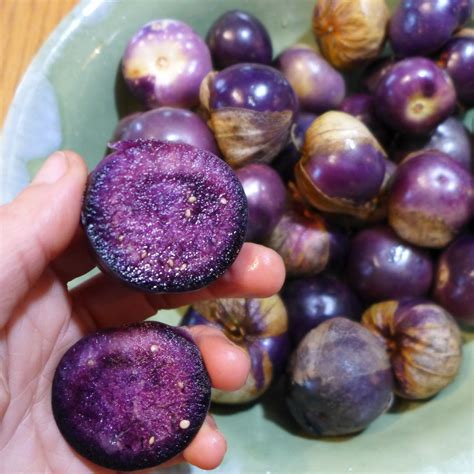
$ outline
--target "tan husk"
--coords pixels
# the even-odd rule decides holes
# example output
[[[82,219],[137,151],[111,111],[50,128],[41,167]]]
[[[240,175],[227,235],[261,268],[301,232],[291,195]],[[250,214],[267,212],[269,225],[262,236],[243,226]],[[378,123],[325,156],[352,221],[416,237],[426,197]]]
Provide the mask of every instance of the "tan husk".
[[[319,0],[315,8],[313,16],[313,31],[323,54],[330,63],[340,69],[350,69],[358,66],[376,57],[379,53],[383,45],[390,13],[385,0]]]
[[[234,168],[242,167],[250,162],[258,162],[269,163],[284,147],[288,143],[293,116],[293,112],[288,110],[273,112],[262,112],[234,107],[228,107],[211,111],[210,102],[210,87],[217,73],[212,71],[203,80],[200,87],[200,115],[207,120],[209,126],[213,132],[220,150],[226,162]]]
[[[293,113],[289,110],[278,112],[261,112],[245,109],[229,107],[211,111],[210,127],[213,131],[219,147],[226,161],[234,168],[243,166],[251,162],[258,162],[269,163],[284,147],[288,142]]]
[[[344,112],[331,111],[323,114],[314,121],[307,131],[302,156],[295,166],[295,177],[298,188],[303,198],[311,205],[320,210],[332,213],[338,213],[350,215],[364,220],[369,218],[376,212],[383,214],[384,210],[379,207],[380,196],[378,196],[363,204],[357,204],[347,199],[328,196],[315,186],[305,168],[307,162],[311,157],[320,153],[325,154],[330,150],[336,150],[344,145],[344,140],[364,141],[380,151],[385,156],[385,152],[376,139],[362,122],[354,117]],[[386,185],[387,177],[381,187],[381,192]]]

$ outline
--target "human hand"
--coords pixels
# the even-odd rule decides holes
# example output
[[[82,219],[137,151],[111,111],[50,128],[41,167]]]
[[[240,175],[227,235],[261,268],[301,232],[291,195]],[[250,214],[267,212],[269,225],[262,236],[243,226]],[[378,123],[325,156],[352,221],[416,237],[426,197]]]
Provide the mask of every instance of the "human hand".
[[[163,308],[177,307],[199,300],[220,297],[268,296],[279,290],[284,278],[284,268],[280,257],[270,249],[254,244],[245,244],[233,265],[219,280],[206,288],[192,293],[161,295],[142,294],[127,288],[102,273],[68,292],[67,282],[89,271],[96,265],[88,253],[86,240],[78,226],[82,197],[86,183],[87,169],[82,159],[74,152],[57,152],[49,158],[31,184],[11,203],[0,208],[0,472],[56,472],[61,473],[110,472],[91,463],[75,452],[62,437],[53,418],[51,407],[51,386],[55,369],[64,352],[82,336],[94,330],[143,320]],[[200,349],[214,387],[224,390],[236,390],[244,384],[249,370],[249,359],[243,351],[231,343],[216,329],[198,326],[189,330]],[[200,431],[183,453],[167,464],[186,461],[204,469],[211,469],[219,465],[226,451],[226,441],[209,415]]]

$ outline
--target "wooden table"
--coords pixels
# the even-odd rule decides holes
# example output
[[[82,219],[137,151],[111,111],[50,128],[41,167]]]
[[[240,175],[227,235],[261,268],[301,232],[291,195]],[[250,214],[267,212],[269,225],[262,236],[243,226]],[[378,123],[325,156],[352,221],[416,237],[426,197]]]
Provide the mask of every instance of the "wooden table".
[[[16,89],[28,65],[37,51],[48,36],[66,14],[77,4],[79,0],[0,0],[0,29],[1,33],[0,56],[0,127],[3,126],[4,119]]]

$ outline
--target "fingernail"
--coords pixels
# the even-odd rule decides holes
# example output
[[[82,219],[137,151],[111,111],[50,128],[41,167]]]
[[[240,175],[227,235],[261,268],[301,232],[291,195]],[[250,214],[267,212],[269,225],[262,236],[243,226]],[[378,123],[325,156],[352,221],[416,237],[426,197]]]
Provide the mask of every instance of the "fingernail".
[[[60,151],[57,151],[50,156],[43,165],[38,172],[33,180],[33,184],[52,184],[60,180],[66,173],[68,169],[69,165],[68,160],[64,152]]]

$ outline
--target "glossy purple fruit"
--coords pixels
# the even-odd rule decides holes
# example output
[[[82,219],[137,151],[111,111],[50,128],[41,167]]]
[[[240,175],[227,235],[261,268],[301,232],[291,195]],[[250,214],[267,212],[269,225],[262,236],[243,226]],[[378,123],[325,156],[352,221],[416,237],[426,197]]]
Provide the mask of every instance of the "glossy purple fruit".
[[[243,243],[247,220],[247,203],[241,184],[227,164],[211,153],[188,145],[167,143],[151,140],[138,140],[129,142],[119,142],[113,145],[115,151],[103,159],[90,176],[82,211],[82,223],[93,250],[102,268],[129,285],[143,291],[156,292],[188,291],[203,287],[220,276],[235,259]]]
[[[436,149],[447,154],[467,170],[474,169],[474,162],[472,156],[472,149],[470,136],[468,131],[461,121],[454,117],[450,117],[437,126],[435,130],[427,137],[414,137],[398,136],[392,144],[392,148],[390,152],[390,158],[396,162],[400,162],[410,153],[420,150]]]
[[[270,162],[283,148],[287,144],[291,126],[296,116],[298,108],[298,101],[290,84],[280,72],[269,66],[259,64],[243,63],[231,66],[219,72],[208,75],[201,87],[201,96],[202,106],[210,115],[210,126],[214,133],[221,152],[228,163],[235,167],[240,167],[251,161]]]
[[[448,248],[444,250],[439,259],[435,281],[434,292],[434,297],[437,302],[453,315],[458,322],[463,326],[469,329],[474,329],[474,234],[470,233],[466,233],[455,240]]]
[[[122,61],[122,71],[126,82],[132,93],[149,108],[164,106],[193,107],[199,103],[199,88],[203,78],[213,69],[209,50],[205,42],[190,26],[183,22],[171,19],[161,19],[147,23],[131,38],[125,50]]]
[[[389,354],[395,381],[395,393],[401,397],[409,399],[425,399],[433,396],[453,381],[459,371],[462,355],[462,341],[459,329],[453,317],[441,307],[429,301],[420,299],[405,299],[403,300],[390,300],[373,305],[362,315],[362,324],[366,327],[384,343]]]
[[[340,316],[355,320],[359,319],[361,315],[361,305],[356,296],[346,283],[334,276],[323,274],[312,277],[295,279],[286,282],[280,293],[287,309],[289,333],[295,347],[308,332],[323,322],[331,318]]]
[[[248,202],[248,221],[246,237],[246,241],[262,241],[271,233],[283,214],[286,200],[286,190],[284,184],[276,171],[268,165],[259,163],[253,163],[239,169],[236,174],[242,185]]]
[[[240,389],[231,393],[213,389],[212,401],[220,403],[233,404],[245,403],[257,399],[268,389],[272,381],[283,372],[286,365],[290,349],[290,342],[287,330],[288,326],[287,313],[284,305],[278,294],[267,298],[229,299],[221,299],[194,304],[188,311],[180,324],[193,326],[201,324],[214,326],[221,330],[228,338],[248,353],[251,363],[250,373],[245,385]]]
[[[472,10],[472,0],[401,0],[391,17],[388,32],[390,41],[395,54],[402,57],[408,56],[427,55],[436,51],[448,41],[454,31],[462,26],[468,19]]]
[[[290,360],[287,402],[291,413],[302,428],[311,435],[336,436],[357,433],[364,429],[375,419],[389,408],[393,399],[392,386],[393,382],[390,363],[383,344],[373,334],[358,323],[345,318],[336,317],[322,323],[307,334],[301,342]]]
[[[317,117],[315,114],[300,112],[297,117],[291,128],[290,137],[290,141],[276,158],[271,163],[272,167],[277,170],[277,171],[285,182],[291,181],[295,181],[294,171],[294,167],[301,156],[302,149],[304,144],[305,136],[307,130],[311,124]]]
[[[470,219],[474,201],[473,179],[469,172],[447,155],[436,150],[425,150],[409,156],[398,168],[389,194],[388,213],[389,223],[399,236],[411,243],[424,247],[441,248],[449,243]]]
[[[360,231],[352,240],[351,244],[348,263],[348,280],[352,286],[363,299],[370,302],[412,296],[423,296],[429,292],[433,276],[433,264],[428,252],[417,248],[405,242],[398,237],[393,230],[385,226],[377,226]]]
[[[249,13],[239,10],[233,10],[227,12],[222,15],[213,23],[208,32],[206,38],[207,43],[211,52],[214,64],[217,69],[222,69],[235,64],[242,63],[252,63],[271,64],[273,53],[271,39],[268,32],[263,24],[256,17]]]
[[[453,81],[457,94],[458,99],[464,106],[469,107],[474,106],[474,29],[471,28],[463,30],[445,45],[439,54],[437,64],[447,71]]]
[[[368,93],[374,94],[379,82],[383,78],[390,68],[396,61],[391,57],[384,56],[376,59],[365,68],[363,72],[362,81],[363,88],[367,89]]]
[[[197,114],[185,109],[170,107],[160,107],[135,116],[128,122],[120,122],[117,130],[113,136],[118,140],[152,139],[175,143],[183,143],[207,150],[216,155],[220,155],[213,135],[207,125]]]
[[[383,143],[387,143],[391,137],[391,133],[380,120],[377,116],[375,110],[375,100],[373,95],[365,93],[355,93],[345,98],[340,105],[339,110],[353,116],[365,124],[370,131],[375,135],[379,142]]]
[[[364,124],[350,115],[342,112],[330,111],[318,117],[311,125],[306,134],[303,154],[295,169],[298,188],[305,199],[315,207],[323,211],[353,215],[364,219],[371,214],[376,206],[376,199],[381,190],[385,175],[385,152]]]
[[[300,107],[305,110],[317,114],[336,108],[341,104],[346,92],[345,82],[343,76],[335,69],[319,54],[315,50],[308,46],[303,44],[296,44],[280,53],[275,61],[275,67],[279,69],[287,79],[293,88],[298,98]]]
[[[61,359],[54,375],[52,391],[52,406],[54,417],[61,433],[70,445],[84,457],[101,466],[120,471],[138,470],[158,465],[174,457],[188,446],[205,420],[210,404],[211,384],[198,348],[189,335],[181,329],[150,321],[115,329],[102,330],[84,337],[69,349]]]
[[[455,107],[456,95],[453,83],[446,72],[441,69],[431,60],[419,57],[414,57],[403,60],[393,65],[379,83],[375,93],[376,110],[379,118],[394,130],[409,135],[421,135],[429,133],[452,113]]]
[[[143,113],[141,112],[136,112],[125,116],[119,120],[116,126],[111,139],[111,143],[121,140],[124,133],[126,133],[131,123]]]
[[[267,240],[264,241],[265,245],[275,250],[283,259],[287,275],[293,277],[315,275],[329,268],[341,266],[347,256],[348,240],[344,234],[327,223],[322,216],[307,210],[299,203],[291,202],[282,217]]]

